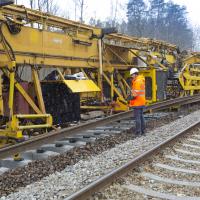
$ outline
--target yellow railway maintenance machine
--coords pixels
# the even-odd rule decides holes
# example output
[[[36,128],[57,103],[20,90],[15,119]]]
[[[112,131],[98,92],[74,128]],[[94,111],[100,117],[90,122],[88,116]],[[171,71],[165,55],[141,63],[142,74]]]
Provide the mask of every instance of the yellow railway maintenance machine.
[[[131,67],[138,67],[141,73],[145,76],[146,82],[146,90],[147,104],[152,103],[166,99],[166,94],[165,89],[167,82],[169,66],[174,70],[176,60],[177,49],[175,45],[172,45],[162,41],[152,40],[145,38],[136,38],[128,36],[117,34],[110,34],[103,39],[105,47],[105,55],[108,69],[113,69],[114,77],[117,77],[117,82],[113,85],[118,85],[118,88],[122,91],[123,97],[119,96],[116,103],[122,105],[126,98],[127,93],[130,91],[129,85],[126,84],[125,80],[127,80],[129,75],[129,71]],[[128,107],[124,105],[124,110]],[[119,110],[123,107],[118,106]]]
[[[0,83],[0,114],[7,117],[7,121],[6,128],[0,131],[0,138],[1,145],[10,142],[14,142],[23,140],[23,131],[29,129],[48,128],[52,127],[52,116],[46,112],[41,85],[41,80],[45,81],[44,77],[54,70],[57,70],[58,78],[56,81],[51,81],[47,80],[46,82],[57,82],[64,84],[74,92],[100,92],[99,88],[93,81],[86,78],[81,80],[65,80],[64,75],[69,71],[69,73],[84,72],[82,68],[94,68],[90,66],[91,62],[97,69],[99,65],[99,61],[92,56],[98,55],[98,38],[101,33],[101,29],[97,29],[74,22],[40,12],[27,9],[22,6],[10,5],[14,1],[1,1],[0,18],[0,66],[1,70]],[[20,105],[23,100],[27,102],[29,109],[23,110],[25,106],[21,105],[22,111],[16,108]],[[32,90],[27,89],[30,84],[32,85]],[[23,112],[28,110],[28,114]]]
[[[0,10],[0,66],[1,70],[0,81],[0,112],[1,116],[7,117],[6,123],[6,127],[0,131],[0,142],[4,144],[11,141],[14,142],[23,139],[23,131],[29,129],[47,128],[52,127],[53,121],[61,119],[52,119],[51,112],[47,113],[47,107],[52,99],[63,100],[63,106],[67,103],[64,98],[65,90],[75,94],[79,93],[81,97],[80,101],[82,109],[107,109],[117,111],[128,110],[128,105],[126,101],[127,96],[130,91],[130,85],[127,80],[129,76],[129,70],[133,67],[139,67],[141,72],[145,75],[147,84],[147,93],[148,103],[152,103],[166,98],[165,85],[166,87],[170,71],[174,75],[176,75],[172,81],[177,81],[181,88],[191,94],[199,90],[198,65],[198,54],[181,59],[177,47],[166,42],[141,38],[137,38],[119,34],[112,29],[101,29],[69,20],[38,11],[26,8],[24,6],[12,5],[13,1],[6,1],[0,1],[2,4]],[[61,92],[56,93],[57,89],[51,89],[55,87],[61,87],[57,85],[62,83]],[[47,101],[49,95],[47,89],[53,93]],[[71,102],[67,104],[69,110],[72,106]],[[169,84],[169,91],[175,85]],[[47,87],[44,91],[43,87],[46,83]],[[27,104],[20,105],[24,100]],[[22,108],[23,112],[18,107]]]
[[[104,46],[104,54],[106,62],[104,68],[109,68],[105,71],[112,71],[111,78],[115,76],[114,83],[110,83],[117,95],[116,106],[115,110],[120,110],[127,109],[126,96],[130,90],[129,85],[127,85],[125,81],[129,75],[129,69],[132,67],[139,67],[140,73],[144,75],[146,80],[146,92],[147,104],[155,103],[155,102],[187,95],[192,95],[195,93],[199,93],[200,89],[199,75],[200,53],[185,53],[187,52],[180,53],[177,46],[161,41],[153,40],[146,38],[138,38],[117,34],[110,34],[103,38]],[[119,96],[117,92],[117,89],[121,91]]]

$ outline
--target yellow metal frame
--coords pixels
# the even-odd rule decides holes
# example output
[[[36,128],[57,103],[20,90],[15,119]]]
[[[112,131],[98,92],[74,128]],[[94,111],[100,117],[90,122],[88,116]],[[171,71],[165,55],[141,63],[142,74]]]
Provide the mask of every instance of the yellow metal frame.
[[[182,95],[193,95],[195,91],[196,92],[200,93],[200,65],[198,68],[194,66],[196,65],[194,64],[199,64],[200,62],[200,54],[197,53],[190,56],[184,60],[184,66],[179,75],[179,81],[183,89],[184,94]]]
[[[2,74],[0,70],[0,115],[3,115],[4,113],[3,99],[3,91],[2,78]]]
[[[14,115],[12,121],[10,125],[10,128],[13,130],[20,130],[31,129],[44,128],[48,128],[52,127],[52,116],[49,114],[32,114],[26,115],[16,114],[18,115]],[[21,119],[26,119],[30,120],[41,119],[45,122],[42,124],[34,125],[36,124],[30,125],[22,125],[20,124],[20,120],[23,120]]]
[[[35,91],[36,91],[36,95],[38,100],[39,107],[42,113],[45,114],[46,112],[43,98],[42,93],[40,81],[39,79],[37,70],[33,67],[32,68],[32,77],[34,85]]]
[[[103,81],[106,81],[110,86],[111,90],[110,99],[112,104],[116,93],[117,97],[116,102],[114,102],[116,111],[127,110],[128,106],[126,100],[130,87],[122,74],[129,72],[130,68],[139,66],[135,64],[134,59],[137,58],[143,61],[148,66],[145,68],[140,68],[141,73],[146,77],[152,78],[152,98],[146,101],[149,103],[153,103],[157,101],[157,90],[156,69],[167,70],[167,65],[176,65],[176,57],[174,53],[178,51],[176,46],[163,41],[154,40],[146,38],[138,38],[120,34],[110,34],[104,35],[102,29],[86,25],[38,11],[19,6],[14,5],[1,8],[0,20],[2,23],[2,39],[0,47],[1,56],[0,61],[0,67],[2,71],[9,79],[10,88],[9,89],[9,122],[6,130],[0,133],[5,136],[12,137],[21,138],[23,128],[27,129],[34,126],[23,126],[19,125],[20,121],[23,117],[13,113],[14,92],[16,88],[32,108],[36,115],[23,115],[29,119],[38,118],[45,119],[45,123],[33,127],[40,127],[50,127],[52,123],[52,119],[46,112],[38,73],[40,68],[53,68],[57,69],[60,76],[60,81],[64,81],[68,87],[73,82],[72,90],[76,92],[101,91],[99,97],[103,105],[104,101],[103,90]],[[200,62],[200,56],[196,54],[189,57],[184,60],[184,67],[180,75],[179,79],[184,91],[188,91],[192,94],[200,89],[199,70],[192,66],[195,63]],[[27,93],[15,78],[16,70],[17,65],[31,66],[32,80],[38,101],[38,106]],[[81,71],[87,76],[86,69],[91,70],[94,76],[94,81],[98,86],[91,84],[91,80],[87,80],[90,89],[80,87],[77,81],[65,81],[62,73],[58,69],[63,68],[65,71],[69,69],[73,73]],[[19,29],[19,32],[13,35],[6,25],[7,18],[11,19],[13,24]],[[0,75],[0,115],[4,113],[2,93],[2,81]],[[110,106],[99,106],[95,108],[105,109],[107,108],[114,109]],[[96,107],[85,106],[81,107],[85,109],[91,109]],[[167,64],[162,64],[161,59],[166,60]],[[60,31],[52,31],[55,29]],[[9,47],[10,44],[12,51]]]
[[[152,68],[148,69],[144,69],[140,70],[140,72],[144,77],[148,77],[151,78],[152,82],[152,91],[151,91],[152,93],[152,97],[153,98],[149,99],[146,100],[147,104],[149,104],[157,102],[157,90],[156,75],[156,69]]]
[[[9,111],[9,121],[6,126],[6,130],[0,130],[0,136],[4,137],[6,141],[7,140],[9,139],[9,140],[13,139],[14,140],[23,138],[22,131],[22,130],[26,129],[47,128],[52,127],[52,119],[51,115],[47,114],[45,114],[45,108],[41,90],[41,88],[39,80],[37,73],[34,69],[32,69],[33,75],[33,81],[35,85],[36,90],[36,94],[38,98],[39,105],[41,109],[42,110],[39,109],[31,98],[19,83],[16,81],[15,76],[15,71],[16,65],[15,61],[8,61],[7,63],[5,62],[0,62],[0,67],[3,72],[9,79],[10,80],[9,85],[9,99],[8,103]],[[33,115],[17,115],[13,113],[14,96],[15,86],[17,89],[24,98],[32,108],[37,114]],[[45,121],[45,123],[44,124],[32,125],[23,125],[25,126],[20,125],[20,119],[40,119]],[[3,100],[1,102],[3,105]],[[0,83],[1,87],[3,86]],[[3,111],[3,108],[0,109]]]

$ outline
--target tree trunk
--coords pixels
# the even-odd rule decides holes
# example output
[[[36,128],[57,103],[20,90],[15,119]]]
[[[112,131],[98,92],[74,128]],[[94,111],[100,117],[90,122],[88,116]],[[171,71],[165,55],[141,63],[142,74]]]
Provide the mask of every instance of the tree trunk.
[[[80,5],[81,10],[81,14],[80,19],[81,23],[83,23],[83,16],[84,4],[84,0],[81,0]]]

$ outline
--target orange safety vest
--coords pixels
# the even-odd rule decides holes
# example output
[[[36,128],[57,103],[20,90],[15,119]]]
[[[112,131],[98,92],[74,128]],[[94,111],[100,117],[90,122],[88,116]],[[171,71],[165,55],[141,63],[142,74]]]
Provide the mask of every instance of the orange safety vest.
[[[143,75],[139,75],[134,79],[132,81],[132,94],[135,98],[134,99],[130,101],[129,105],[130,107],[141,106],[145,106],[146,101],[145,96],[145,79]]]

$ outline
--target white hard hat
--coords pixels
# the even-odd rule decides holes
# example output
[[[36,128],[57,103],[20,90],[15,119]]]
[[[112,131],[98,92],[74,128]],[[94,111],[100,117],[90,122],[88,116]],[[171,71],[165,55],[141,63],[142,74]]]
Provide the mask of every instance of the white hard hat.
[[[139,72],[137,68],[131,68],[130,73],[130,75],[134,74]]]

